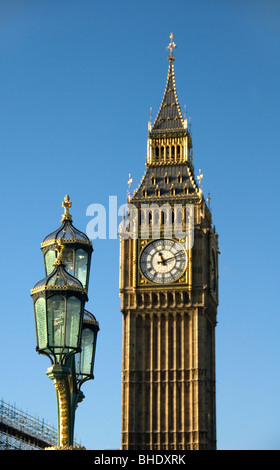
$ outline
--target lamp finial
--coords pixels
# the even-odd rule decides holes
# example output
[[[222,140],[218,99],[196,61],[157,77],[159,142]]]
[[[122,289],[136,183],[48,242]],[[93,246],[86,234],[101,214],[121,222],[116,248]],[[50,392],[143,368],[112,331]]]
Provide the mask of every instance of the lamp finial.
[[[66,195],[63,202],[62,203],[62,207],[63,207],[65,212],[64,213],[62,216],[62,217],[61,221],[70,220],[71,222],[72,218],[72,217],[69,212],[69,209],[72,205],[71,201],[70,203],[70,199],[69,195]]]

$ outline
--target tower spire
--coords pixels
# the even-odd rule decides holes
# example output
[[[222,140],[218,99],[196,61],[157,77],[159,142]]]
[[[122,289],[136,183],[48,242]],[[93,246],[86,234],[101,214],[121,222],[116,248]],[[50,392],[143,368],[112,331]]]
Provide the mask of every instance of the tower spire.
[[[174,65],[173,63],[175,59],[173,52],[176,47],[176,45],[173,40],[173,32],[170,35],[170,41],[166,49],[170,51],[168,58],[169,62],[169,66],[166,86],[162,102],[157,116],[151,131],[174,130],[181,130],[185,128],[184,121],[181,111],[177,96],[175,81]]]

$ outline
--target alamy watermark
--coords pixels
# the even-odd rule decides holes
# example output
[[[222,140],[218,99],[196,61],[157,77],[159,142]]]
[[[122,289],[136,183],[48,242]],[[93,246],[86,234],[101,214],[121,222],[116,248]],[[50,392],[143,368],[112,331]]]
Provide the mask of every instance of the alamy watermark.
[[[92,240],[97,239],[115,239],[119,236],[123,238],[142,239],[154,239],[161,238],[186,239],[189,247],[193,247],[194,215],[194,204],[188,204],[187,205],[177,204],[171,205],[167,203],[161,205],[155,204],[141,204],[140,207],[130,203],[123,204],[118,207],[117,196],[109,196],[108,213],[104,205],[96,203],[89,205],[86,211],[86,215],[93,218],[87,224],[86,232],[88,237]]]

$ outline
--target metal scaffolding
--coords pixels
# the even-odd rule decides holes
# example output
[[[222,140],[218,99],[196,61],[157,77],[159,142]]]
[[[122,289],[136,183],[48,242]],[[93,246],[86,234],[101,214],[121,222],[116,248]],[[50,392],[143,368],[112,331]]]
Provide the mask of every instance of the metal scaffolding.
[[[57,445],[57,430],[47,422],[31,415],[19,409],[14,405],[9,404],[1,400],[0,403],[0,450],[38,450]]]

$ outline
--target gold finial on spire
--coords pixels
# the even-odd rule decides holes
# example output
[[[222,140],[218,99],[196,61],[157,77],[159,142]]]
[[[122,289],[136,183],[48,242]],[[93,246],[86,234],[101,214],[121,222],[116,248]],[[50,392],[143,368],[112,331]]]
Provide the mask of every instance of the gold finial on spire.
[[[129,174],[129,178],[127,182],[129,187],[129,191],[130,189],[131,185],[133,181],[131,177],[131,174]]]
[[[61,221],[70,220],[72,220],[72,216],[69,213],[69,209],[72,205],[71,201],[70,203],[70,198],[67,194],[64,199],[64,202],[62,202],[62,207],[63,207],[65,211],[62,217]]]
[[[55,266],[59,265],[64,264],[62,260],[62,252],[64,248],[63,241],[62,243],[62,238],[59,238],[57,241],[56,246],[55,244],[55,249],[57,253],[57,256],[55,261],[53,265],[54,266]]]
[[[201,169],[199,169],[199,175],[197,175],[197,178],[199,182],[199,186],[200,188],[202,187],[202,183],[203,175],[201,172]]]
[[[209,191],[207,199],[208,207],[210,211],[211,215],[212,214],[212,210],[210,204],[211,199],[212,199],[210,195],[210,193]]]
[[[129,178],[127,182],[128,183],[128,187],[129,189],[127,191],[127,201],[130,202],[131,197],[130,192],[130,188],[133,181],[132,176],[131,178],[131,174],[129,174]]]
[[[171,62],[173,62],[175,59],[173,55],[173,49],[177,48],[176,47],[176,45],[173,40],[173,33],[171,33],[170,36],[170,42],[167,47],[170,51],[170,56],[169,54],[168,60]]]

